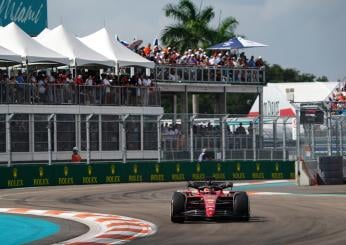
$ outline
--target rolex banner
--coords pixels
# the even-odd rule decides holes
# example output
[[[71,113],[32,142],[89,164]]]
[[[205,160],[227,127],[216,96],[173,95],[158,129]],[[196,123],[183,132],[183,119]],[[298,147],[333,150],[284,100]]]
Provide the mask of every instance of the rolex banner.
[[[227,161],[225,162],[204,162],[200,163],[194,162],[164,162],[158,163],[152,162],[130,163],[123,164],[121,163],[84,164],[76,165],[71,164],[47,165],[19,165],[11,167],[0,167],[0,188],[30,187],[60,185],[108,184],[117,183],[144,182],[168,182],[173,181],[204,180],[212,176],[216,180],[241,180],[264,179],[294,179],[294,162],[288,161]]]

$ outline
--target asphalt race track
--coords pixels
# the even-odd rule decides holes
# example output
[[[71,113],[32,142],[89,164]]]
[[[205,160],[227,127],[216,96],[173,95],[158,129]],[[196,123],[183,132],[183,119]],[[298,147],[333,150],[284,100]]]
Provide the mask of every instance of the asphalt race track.
[[[0,207],[11,207],[41,209],[51,209],[105,213],[121,215],[147,220],[157,225],[158,230],[156,234],[152,236],[133,241],[129,244],[346,244],[346,185],[336,186],[301,187],[290,186],[282,187],[270,187],[256,188],[255,192],[284,192],[295,193],[291,195],[250,195],[252,216],[249,222],[187,222],[183,224],[174,224],[170,222],[170,200],[173,190],[185,188],[185,183],[180,183],[155,183],[73,186],[0,190]],[[49,244],[63,241],[86,232],[86,226],[73,222],[55,219],[52,220],[62,222],[63,226],[62,232],[35,244]]]

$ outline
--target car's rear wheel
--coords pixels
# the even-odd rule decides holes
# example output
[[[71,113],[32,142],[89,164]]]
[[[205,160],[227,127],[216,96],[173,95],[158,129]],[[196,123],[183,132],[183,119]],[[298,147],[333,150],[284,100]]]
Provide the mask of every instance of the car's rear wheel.
[[[234,200],[233,209],[235,217],[236,217],[242,220],[247,221],[250,219],[250,211],[249,200],[248,196],[246,192],[237,192],[235,195]]]
[[[171,221],[174,223],[183,223],[185,219],[184,216],[183,212],[185,211],[185,203],[186,199],[185,195],[179,192],[174,192],[172,197],[171,206]]]

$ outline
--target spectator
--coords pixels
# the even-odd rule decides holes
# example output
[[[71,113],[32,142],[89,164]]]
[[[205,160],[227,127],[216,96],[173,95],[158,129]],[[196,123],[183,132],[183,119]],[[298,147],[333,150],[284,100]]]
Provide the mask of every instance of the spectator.
[[[105,103],[108,104],[110,103],[111,95],[111,85],[109,80],[107,76],[108,75],[103,75],[104,79],[103,77],[102,83],[103,81],[103,85],[105,88]]]
[[[149,42],[148,44],[143,50],[145,56],[148,57],[149,57],[149,56],[151,52],[151,45]]]
[[[250,122],[247,130],[248,130],[248,134],[251,135],[253,134],[253,124],[254,123]]]
[[[207,160],[206,149],[205,147],[200,154],[198,158],[198,162],[201,162]]]
[[[17,95],[17,102],[23,102],[25,98],[24,95],[25,84],[25,80],[23,75],[21,71],[19,71],[17,76],[16,79]]]
[[[255,68],[256,67],[256,63],[254,59],[254,55],[253,57],[252,55],[248,63],[248,67],[251,68]]]
[[[93,92],[94,92],[93,88],[91,86],[95,85],[94,84],[93,78],[92,75],[89,75],[85,82],[86,88],[86,101],[88,104],[93,103],[94,103],[94,96]]]
[[[38,83],[38,90],[39,94],[40,102],[47,102],[47,96],[46,92],[47,88],[47,78],[43,75],[41,75],[39,80]]]
[[[77,147],[73,147],[73,153],[71,158],[71,162],[74,163],[80,163],[81,161],[81,156],[79,154],[78,149]]]
[[[263,68],[264,67],[264,63],[261,56],[259,56],[258,59],[256,59],[255,63],[257,68]]]
[[[80,86],[81,84],[82,86],[84,82],[83,81],[82,75],[78,75],[75,80],[75,85]]]
[[[243,128],[241,121],[239,124],[239,127],[236,129],[235,134],[240,135],[246,135],[246,131],[244,127]]]
[[[88,86],[93,86],[94,85],[94,81],[93,80],[92,75],[89,75],[85,82],[85,85]]]

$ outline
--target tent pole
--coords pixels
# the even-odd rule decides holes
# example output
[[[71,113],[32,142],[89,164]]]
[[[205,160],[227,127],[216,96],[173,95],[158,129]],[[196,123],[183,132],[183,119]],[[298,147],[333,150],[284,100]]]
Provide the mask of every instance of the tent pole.
[[[26,73],[27,79],[27,83],[29,83],[29,72],[28,68],[29,70],[28,61],[26,58],[26,65],[25,63],[26,67]]]
[[[28,59],[26,59],[26,83],[29,84],[29,72]],[[28,99],[27,103],[30,103],[30,95],[31,91],[30,90],[32,89],[28,89]],[[27,89],[26,85],[25,87],[24,85],[24,102],[25,100],[25,96]]]

